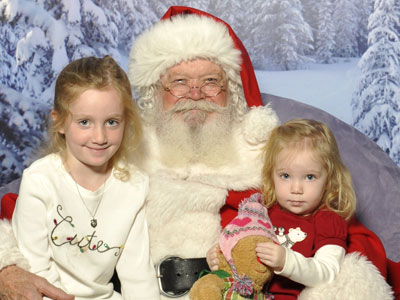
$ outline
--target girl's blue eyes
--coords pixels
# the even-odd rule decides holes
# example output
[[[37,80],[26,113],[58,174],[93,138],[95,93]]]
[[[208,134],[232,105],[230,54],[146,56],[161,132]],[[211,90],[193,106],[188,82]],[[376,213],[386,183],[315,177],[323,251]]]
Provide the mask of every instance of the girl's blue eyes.
[[[308,174],[307,176],[306,174],[306,179],[309,180],[313,180],[317,177],[316,176],[312,174]],[[280,173],[280,177],[284,179],[286,179],[290,178],[290,175],[286,173],[282,173],[281,175]]]
[[[89,123],[89,121],[87,120],[83,120],[79,121],[79,124],[83,126],[87,126]]]
[[[112,126],[117,126],[119,123],[119,121],[115,120],[108,120],[107,123],[107,125]],[[82,126],[84,126],[85,127],[90,125],[90,121],[88,120],[80,120],[78,123]]]
[[[115,120],[109,120],[107,123],[109,124],[107,125],[114,126],[118,125],[119,122]]]

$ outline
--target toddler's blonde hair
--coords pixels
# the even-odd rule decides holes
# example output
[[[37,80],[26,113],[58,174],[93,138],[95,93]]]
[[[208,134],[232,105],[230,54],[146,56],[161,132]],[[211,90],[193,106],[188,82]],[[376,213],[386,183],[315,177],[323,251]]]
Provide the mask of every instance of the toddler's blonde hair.
[[[324,206],[348,220],[354,214],[356,206],[356,198],[350,173],[342,161],[334,134],[324,123],[313,120],[305,119],[295,119],[277,127],[272,131],[268,141],[263,150],[264,164],[262,170],[262,190],[264,197],[266,206],[270,207],[277,201],[273,181],[273,176],[277,155],[284,149],[290,148],[294,150],[306,147],[307,150],[311,151],[322,164],[327,172],[327,176],[326,189],[320,207]]]

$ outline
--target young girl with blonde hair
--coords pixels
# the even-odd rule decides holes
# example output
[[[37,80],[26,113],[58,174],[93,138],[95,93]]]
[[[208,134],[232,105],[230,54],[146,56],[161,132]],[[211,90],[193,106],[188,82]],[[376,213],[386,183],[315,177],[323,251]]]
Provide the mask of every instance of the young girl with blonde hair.
[[[268,208],[269,215],[276,231],[280,244],[268,243],[260,243],[255,250],[262,263],[272,267],[278,276],[274,276],[268,290],[275,296],[274,300],[285,299],[296,299],[304,286],[312,287],[324,282],[329,282],[333,280],[340,269],[341,263],[346,252],[347,222],[354,213],[356,204],[356,199],[353,188],[350,174],[340,158],[339,150],[334,136],[330,129],[323,123],[317,121],[304,119],[298,119],[289,121],[273,130],[264,149],[264,163],[262,171],[262,188],[265,204]]]
[[[141,140],[141,124],[132,95],[130,83],[126,74],[109,55],[103,58],[87,57],[73,61],[63,69],[56,81],[54,103],[51,117],[49,154],[36,161],[24,171],[18,199],[12,221],[19,248],[30,263],[31,271],[45,278],[51,283],[79,299],[159,299],[159,293],[154,268],[150,258],[148,234],[144,208],[144,201],[148,191],[148,177],[128,162],[130,156]],[[121,282],[122,295],[115,291],[110,281],[115,269]]]

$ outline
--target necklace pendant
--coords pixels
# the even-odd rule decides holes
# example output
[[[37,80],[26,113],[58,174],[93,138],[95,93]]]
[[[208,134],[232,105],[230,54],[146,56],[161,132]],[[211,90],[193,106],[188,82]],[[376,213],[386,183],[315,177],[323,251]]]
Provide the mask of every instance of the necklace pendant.
[[[93,228],[95,228],[97,225],[97,220],[96,219],[92,219],[90,223]]]

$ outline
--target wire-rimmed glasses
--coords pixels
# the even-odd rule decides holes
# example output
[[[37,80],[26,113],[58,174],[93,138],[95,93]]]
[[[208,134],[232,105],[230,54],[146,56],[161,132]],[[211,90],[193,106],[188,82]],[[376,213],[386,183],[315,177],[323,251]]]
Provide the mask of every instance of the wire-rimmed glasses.
[[[214,97],[216,96],[223,90],[224,86],[216,82],[209,82],[205,81],[199,86],[189,86],[189,84],[185,82],[186,83],[180,82],[174,83],[172,84],[168,87],[163,86],[164,90],[170,92],[171,94],[179,99],[181,98],[185,98],[194,88],[199,88],[200,92],[204,94],[205,97]]]

